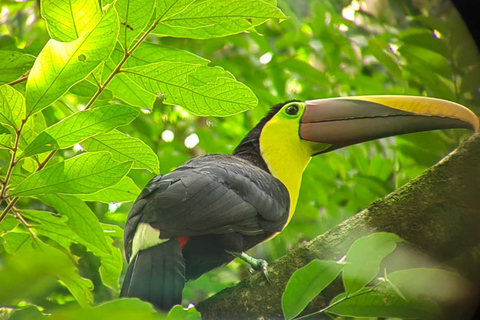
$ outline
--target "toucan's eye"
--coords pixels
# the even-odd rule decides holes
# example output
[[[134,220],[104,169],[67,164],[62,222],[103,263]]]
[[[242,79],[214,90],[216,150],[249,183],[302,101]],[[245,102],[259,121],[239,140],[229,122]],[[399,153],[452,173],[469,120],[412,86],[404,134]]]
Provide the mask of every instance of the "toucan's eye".
[[[299,109],[298,105],[294,104],[291,105],[290,105],[286,108],[285,112],[290,115],[297,115],[299,110]]]

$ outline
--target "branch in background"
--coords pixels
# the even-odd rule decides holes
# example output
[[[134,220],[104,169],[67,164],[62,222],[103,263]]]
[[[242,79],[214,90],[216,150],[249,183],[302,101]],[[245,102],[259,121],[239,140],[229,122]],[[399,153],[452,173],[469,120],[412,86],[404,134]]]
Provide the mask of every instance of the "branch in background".
[[[261,275],[254,275],[202,302],[197,305],[197,310],[201,312],[203,319],[247,319],[252,318],[274,319],[283,318],[281,306],[281,296],[290,277],[296,270],[304,266],[314,258],[335,260],[341,258],[356,239],[374,232],[385,231],[394,233],[406,240],[408,244],[401,246],[388,258],[385,266],[389,272],[410,267],[440,267],[445,263],[455,259],[455,266],[459,273],[479,286],[479,276],[478,272],[480,236],[479,230],[480,222],[480,134],[476,134],[438,164],[428,170],[419,177],[334,228],[272,263],[269,269],[270,285],[265,282]],[[469,319],[468,315],[474,310],[479,299],[477,291],[460,301],[448,301],[448,305],[443,305],[444,309],[453,311],[456,319]],[[306,309],[304,313],[310,313],[323,308],[338,294],[344,291],[341,281],[336,281],[319,295]]]

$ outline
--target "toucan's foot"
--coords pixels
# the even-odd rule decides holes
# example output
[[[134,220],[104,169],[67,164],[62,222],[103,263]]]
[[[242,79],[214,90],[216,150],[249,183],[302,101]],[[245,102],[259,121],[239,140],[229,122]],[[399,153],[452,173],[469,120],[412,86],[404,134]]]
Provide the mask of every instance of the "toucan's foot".
[[[270,285],[270,281],[268,277],[268,264],[265,260],[261,259],[254,258],[243,252],[240,253],[236,252],[227,251],[227,252],[235,257],[239,258],[247,263],[252,267],[248,270],[252,273],[256,272],[257,271],[261,271],[265,278]]]

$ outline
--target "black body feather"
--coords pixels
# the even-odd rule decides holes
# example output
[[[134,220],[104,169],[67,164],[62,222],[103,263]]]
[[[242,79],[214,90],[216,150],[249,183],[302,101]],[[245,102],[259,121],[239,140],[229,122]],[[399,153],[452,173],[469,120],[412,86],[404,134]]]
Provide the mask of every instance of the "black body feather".
[[[179,266],[183,264],[185,268],[182,276],[186,280],[195,279],[206,272],[231,261],[234,257],[226,251],[243,252],[262,242],[283,229],[288,220],[290,201],[287,189],[278,179],[272,176],[260,153],[259,138],[264,125],[279,111],[284,104],[280,104],[272,108],[268,115],[243,139],[232,155],[206,155],[192,159],[166,175],[160,175],[151,180],[142,192],[129,213],[124,234],[126,260],[132,259],[122,289],[121,296],[136,297],[150,302],[162,309],[168,309],[181,300],[181,293],[184,283],[173,282],[167,287],[160,279],[162,273],[170,273],[177,280],[182,270]],[[140,223],[147,223],[154,228],[160,230],[160,239],[171,239],[169,241],[139,252],[136,257],[132,257],[132,245],[137,227]],[[163,262],[167,255],[172,259],[178,260],[174,268],[168,269]],[[182,250],[180,246],[179,237],[190,237]],[[170,289],[173,298],[165,301],[165,296]],[[154,289],[157,285],[164,287]]]

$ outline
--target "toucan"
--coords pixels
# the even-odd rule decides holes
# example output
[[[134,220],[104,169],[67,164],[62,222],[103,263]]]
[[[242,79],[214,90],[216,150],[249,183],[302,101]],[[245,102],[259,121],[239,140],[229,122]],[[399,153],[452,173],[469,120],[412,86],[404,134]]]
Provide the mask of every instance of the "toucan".
[[[270,239],[283,230],[292,218],[297,203],[303,172],[312,157],[340,148],[369,140],[421,131],[451,128],[469,128],[477,131],[480,123],[474,113],[459,104],[433,98],[406,96],[359,96],[302,101],[290,101],[274,106],[262,120],[251,130],[230,155],[218,154],[209,154],[197,157],[188,161],[169,173],[154,177],[143,190],[129,212],[124,231],[125,256],[129,264],[122,287],[120,297],[136,297],[153,304],[157,309],[166,310],[181,302],[183,289],[186,281],[191,280],[238,257],[248,261],[255,269],[266,271],[266,263],[262,260],[249,257],[245,252],[255,246]]]

